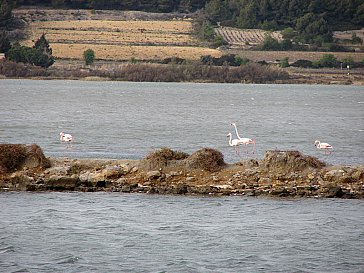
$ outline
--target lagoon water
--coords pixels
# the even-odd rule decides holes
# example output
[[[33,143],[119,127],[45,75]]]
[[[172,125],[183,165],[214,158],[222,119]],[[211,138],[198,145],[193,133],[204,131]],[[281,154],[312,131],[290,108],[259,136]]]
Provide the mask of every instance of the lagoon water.
[[[173,196],[109,193],[51,193],[0,193],[0,272],[76,272],[143,272],[147,273],[168,272],[285,272],[296,273],[311,272],[364,273],[364,268],[364,202],[360,200],[309,199],[291,200],[280,200],[249,198],[238,196],[220,197]]]
[[[247,158],[243,146],[240,158],[235,156],[232,148],[228,144],[227,132],[234,132],[231,122],[236,122],[241,137],[249,137],[256,141],[256,152],[254,158],[262,158],[266,150],[274,149],[285,150],[298,150],[306,154],[316,156],[323,160],[333,164],[364,164],[364,86],[280,85],[206,84],[184,83],[148,83],[100,82],[48,80],[44,81],[24,80],[0,80],[0,143],[38,143],[47,156],[67,156],[72,158],[89,157],[140,159],[153,150],[166,147],[191,153],[203,147],[215,148],[223,153],[227,162],[234,162]],[[317,138],[334,146],[333,155],[326,156],[315,149],[314,142]],[[59,131],[72,133],[75,138],[73,148],[67,150],[65,144],[59,142]]]
[[[110,193],[0,193],[0,272],[210,272],[364,272],[364,201],[358,200],[303,199],[297,200],[274,200],[236,196],[221,197],[168,196]],[[214,148],[222,152],[228,163],[251,157],[261,159],[268,149],[295,150],[315,156],[331,164],[364,164],[364,88],[359,86],[259,85],[173,83],[143,83],[62,81],[0,80],[0,143],[38,143],[47,156],[78,158],[121,158],[140,159],[154,149],[166,147],[190,153],[204,147]],[[244,152],[238,158],[228,145],[227,132],[233,132],[230,122],[236,122],[241,135],[256,140],[256,153],[247,157]],[[334,151],[329,157],[317,151],[313,144],[316,139],[331,143],[334,147]],[[76,139],[71,150],[58,140],[60,131],[71,132]]]

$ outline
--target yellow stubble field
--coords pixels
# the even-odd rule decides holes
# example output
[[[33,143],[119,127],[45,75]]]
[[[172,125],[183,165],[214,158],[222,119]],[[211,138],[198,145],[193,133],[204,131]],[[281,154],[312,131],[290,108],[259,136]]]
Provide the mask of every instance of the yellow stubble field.
[[[150,21],[118,21],[96,20],[72,20],[68,21],[38,21],[30,23],[29,38],[23,43],[27,45],[33,45],[35,40],[45,33],[48,40],[53,51],[53,55],[57,58],[66,59],[83,59],[83,52],[87,49],[93,49],[97,59],[118,61],[129,60],[133,58],[137,60],[159,60],[167,58],[176,57],[193,60],[198,59],[203,55],[222,56],[220,51],[199,46],[198,42],[192,34],[192,22],[188,20]]]

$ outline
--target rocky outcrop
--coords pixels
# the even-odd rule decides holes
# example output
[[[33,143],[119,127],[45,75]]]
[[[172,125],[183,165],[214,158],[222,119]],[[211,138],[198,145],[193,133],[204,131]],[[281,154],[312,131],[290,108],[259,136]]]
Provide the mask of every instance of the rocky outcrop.
[[[239,195],[252,196],[293,197],[360,198],[364,198],[364,166],[329,166],[315,158],[304,155],[297,151],[267,151],[262,160],[246,160],[233,164],[225,164],[218,153],[212,152],[214,160],[206,157],[211,151],[199,151],[202,155],[196,164],[188,165],[191,156],[177,156],[167,150],[169,156],[162,157],[158,154],[158,164],[153,164],[144,160],[103,160],[81,159],[77,160],[61,159],[51,159],[52,166],[38,171],[29,168],[29,165],[3,176],[0,180],[0,190],[29,191],[112,191],[129,193],[134,192],[161,194]],[[201,162],[208,162],[208,166],[218,166],[218,168],[209,170],[200,166]]]
[[[50,167],[50,163],[48,159],[44,155],[42,149],[38,145],[34,144],[29,145],[21,144],[0,144],[0,174],[10,173],[15,171],[19,169],[25,169],[40,170],[45,168]]]

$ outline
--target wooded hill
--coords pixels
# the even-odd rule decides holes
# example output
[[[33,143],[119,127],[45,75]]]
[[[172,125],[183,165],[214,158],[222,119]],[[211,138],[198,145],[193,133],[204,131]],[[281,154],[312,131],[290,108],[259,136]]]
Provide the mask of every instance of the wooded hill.
[[[200,9],[205,8],[208,19],[214,24],[221,21],[221,24],[243,28],[265,28],[274,29],[288,27],[297,27],[317,21],[316,26],[310,26],[320,28],[324,27],[335,30],[360,27],[364,27],[364,4],[363,0],[256,0],[20,0],[14,1],[8,0],[4,0],[0,2],[15,3],[16,7],[30,5],[46,5],[58,8],[63,7],[69,8],[100,9],[137,10],[159,12],[190,12]]]
[[[65,7],[69,8],[92,9],[107,9],[130,10],[134,10],[154,12],[192,12],[205,6],[207,0],[38,0],[17,0],[16,3],[17,6],[36,5],[46,5],[51,6],[57,8]]]

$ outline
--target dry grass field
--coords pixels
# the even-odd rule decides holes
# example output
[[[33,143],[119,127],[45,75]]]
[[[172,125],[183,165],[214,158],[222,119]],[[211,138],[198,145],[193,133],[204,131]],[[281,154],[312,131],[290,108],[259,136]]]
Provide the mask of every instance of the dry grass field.
[[[219,50],[202,47],[192,33],[192,19],[182,14],[160,14],[132,11],[66,10],[58,10],[34,8],[35,9],[14,9],[14,15],[28,23],[28,38],[22,43],[32,47],[35,40],[45,33],[55,56],[58,60],[83,62],[83,51],[89,48],[94,49],[97,60],[108,62],[139,60],[152,61],[175,57],[192,60],[196,60],[205,55],[211,55],[217,58],[223,54],[236,54],[254,61],[262,61],[273,62],[288,57],[290,63],[300,59],[311,60],[319,60],[325,54],[334,54],[338,61],[350,57],[355,61],[359,62],[364,60],[364,52],[332,52],[252,51],[247,49],[263,41],[266,34],[280,40],[282,36],[277,32],[269,32],[261,30],[241,30],[233,28],[221,27],[215,29],[216,33],[230,43],[229,49]],[[335,38],[351,39],[352,31],[334,32]],[[355,31],[358,37],[364,39],[364,29]]]
[[[248,29],[244,30],[235,28],[227,27],[219,27],[215,29],[215,33],[219,36],[223,38],[229,45],[234,47],[246,49],[250,48],[259,44],[265,39],[266,35],[269,35],[278,40],[282,40],[282,36],[279,31],[274,32],[270,32],[259,29]]]
[[[245,51],[237,50],[227,50],[226,52],[237,54],[243,58],[247,58],[253,61],[272,61],[272,62],[281,60],[287,57],[289,62],[294,62],[298,60],[305,60],[316,61],[321,59],[324,54],[333,54],[338,60],[342,60],[350,57],[356,62],[360,62],[364,60],[364,52],[317,52],[295,51],[261,51],[243,50]]]
[[[84,51],[89,48],[95,50],[96,59],[121,61],[133,58],[137,60],[158,60],[175,57],[193,60],[198,59],[203,55],[211,55],[217,57],[222,54],[217,50],[200,47],[197,41],[192,34],[192,24],[191,20],[161,20],[137,21],[133,20],[121,21],[97,20],[69,20],[65,21],[37,21],[29,23],[29,38],[23,43],[29,46],[44,33],[53,51],[53,55],[57,58],[74,59],[82,59]]]
[[[349,40],[352,39],[352,35],[354,32],[357,36],[358,37],[364,40],[364,28],[363,28],[359,30],[337,31],[336,30],[333,34],[334,38],[345,40]]]

